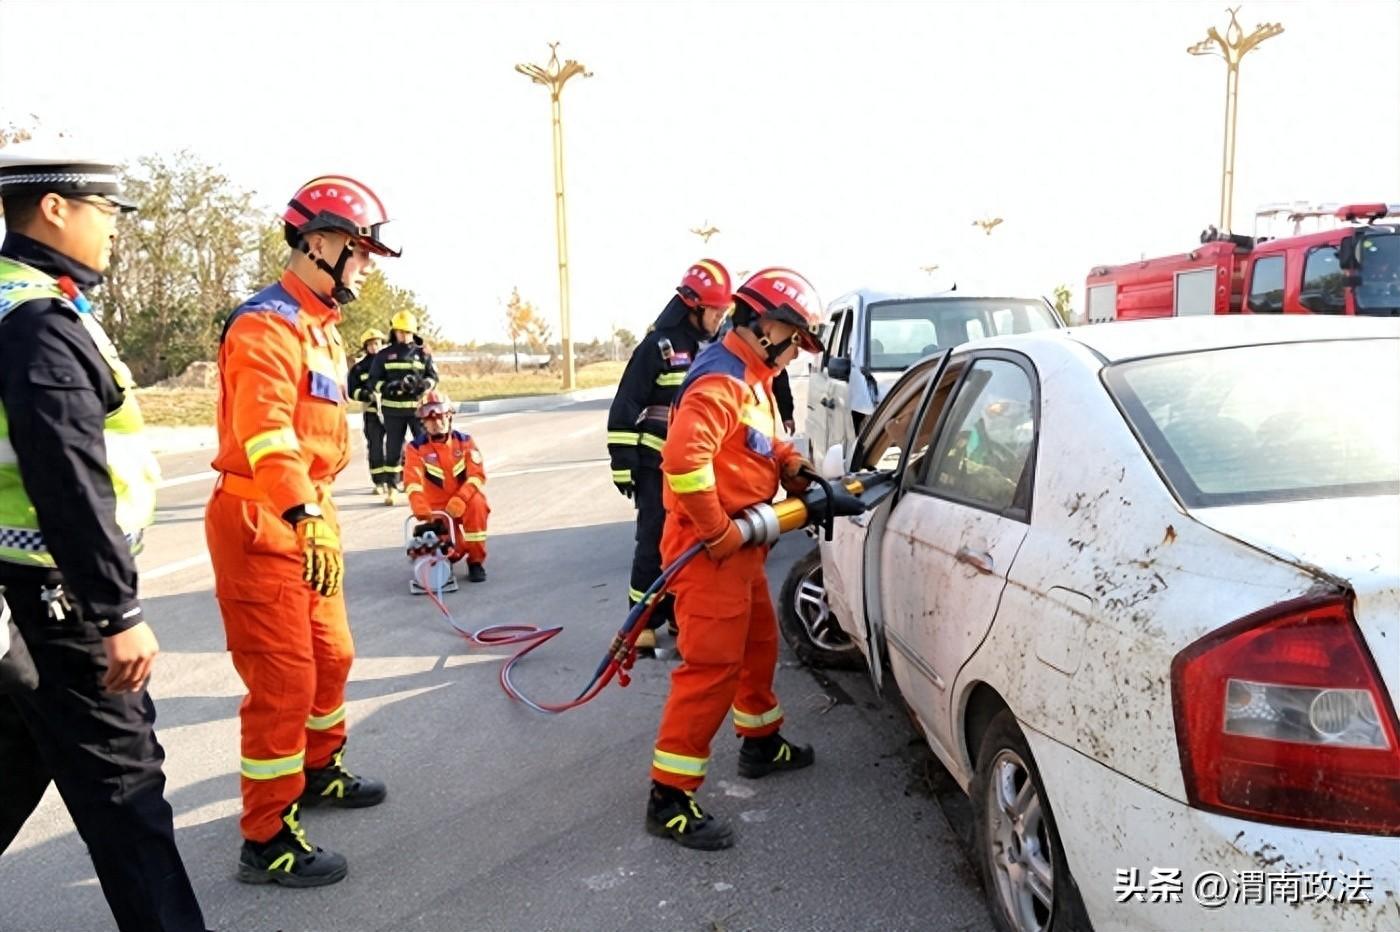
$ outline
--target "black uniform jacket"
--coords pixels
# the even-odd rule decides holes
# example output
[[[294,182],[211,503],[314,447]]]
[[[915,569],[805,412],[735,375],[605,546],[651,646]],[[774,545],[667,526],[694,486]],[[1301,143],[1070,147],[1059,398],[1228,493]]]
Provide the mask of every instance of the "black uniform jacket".
[[[7,315],[0,327],[0,398],[8,418],[10,439],[26,491],[36,511],[41,533],[59,571],[0,562],[0,583],[11,585],[53,583],[61,576],[66,594],[107,637],[144,621],[137,598],[137,571],[130,547],[115,519],[115,494],[107,465],[103,430],[106,416],[120,406],[124,397],[109,366],[75,313],[58,300],[29,301]],[[56,278],[67,275],[85,293],[101,283],[101,274],[21,234],[8,232],[0,253]]]

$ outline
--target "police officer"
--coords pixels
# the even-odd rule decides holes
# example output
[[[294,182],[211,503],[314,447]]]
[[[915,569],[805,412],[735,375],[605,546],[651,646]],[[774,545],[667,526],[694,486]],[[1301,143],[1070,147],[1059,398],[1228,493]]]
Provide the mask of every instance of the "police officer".
[[[725,267],[714,259],[701,259],[687,270],[674,296],[630,357],[609,412],[607,440],[614,483],[621,493],[633,500],[637,510],[636,542],[629,586],[629,605],[636,605],[661,572],[660,541],[666,515],[662,503],[661,452],[667,433],[671,402],[702,344],[712,340],[732,306],[732,281]],[[674,627],[670,596],[664,596],[652,614],[648,629],[638,636],[638,647],[655,648],[655,629],[668,622]]]
[[[363,428],[367,446],[370,477],[376,494],[381,495],[392,492],[392,485],[389,481],[393,470],[385,466],[385,431],[381,413],[381,400],[370,388],[370,374],[374,358],[383,346],[385,335],[377,329],[369,328],[360,336],[360,343],[363,354],[348,371],[347,384],[350,397],[364,405]]]
[[[405,441],[423,434],[423,427],[415,415],[421,397],[437,384],[438,376],[431,355],[424,349],[415,314],[402,310],[391,317],[390,343],[375,356],[371,367],[369,381],[372,391],[380,396],[385,430],[384,503],[394,505],[394,490],[403,491],[402,460]]]
[[[0,197],[7,232],[0,248],[0,501],[0,584],[38,670],[39,684],[33,690],[0,697],[0,852],[12,842],[52,781],[56,784],[88,851],[118,927],[122,930],[204,930],[202,914],[175,842],[171,808],[164,797],[163,751],[154,732],[155,709],[145,687],[159,646],[138,602],[134,553],[154,515],[158,468],[145,445],[131,376],[93,314],[86,292],[98,286],[110,261],[117,214],[136,208],[121,198],[116,167],[77,158],[30,158],[0,153]]]

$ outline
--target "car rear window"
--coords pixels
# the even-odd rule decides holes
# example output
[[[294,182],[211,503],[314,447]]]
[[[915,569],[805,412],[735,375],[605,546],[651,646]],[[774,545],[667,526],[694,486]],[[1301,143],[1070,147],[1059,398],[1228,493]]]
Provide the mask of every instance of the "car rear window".
[[[1051,312],[1043,302],[1026,299],[972,298],[935,298],[877,302],[869,308],[870,369],[902,371],[927,355],[987,336],[1002,336],[1055,328],[1056,324]]]
[[[1106,368],[1103,380],[1180,500],[1188,507],[1400,493],[1400,340],[1343,340],[1339,341],[1250,346],[1135,360]]]

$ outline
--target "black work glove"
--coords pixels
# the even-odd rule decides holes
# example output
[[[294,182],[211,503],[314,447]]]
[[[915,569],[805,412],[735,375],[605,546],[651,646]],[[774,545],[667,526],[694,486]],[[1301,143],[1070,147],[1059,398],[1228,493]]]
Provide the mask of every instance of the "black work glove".
[[[440,519],[434,519],[434,520],[421,523],[415,526],[412,537],[421,537],[428,532],[432,532],[441,537],[445,536],[448,532],[444,522]]]
[[[630,500],[634,498],[636,491],[634,478],[636,469],[640,467],[636,447],[615,446],[609,448],[613,483],[620,493]]]
[[[404,376],[401,381],[402,391],[407,394],[414,394],[420,392],[422,388],[422,381],[419,376],[411,373]]]

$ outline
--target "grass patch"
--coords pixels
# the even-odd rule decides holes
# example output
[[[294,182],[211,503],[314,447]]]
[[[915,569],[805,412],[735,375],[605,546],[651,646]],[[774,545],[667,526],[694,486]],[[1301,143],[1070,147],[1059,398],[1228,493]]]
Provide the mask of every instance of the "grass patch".
[[[152,426],[212,426],[215,422],[217,398],[217,389],[190,388],[174,389],[149,388],[137,390],[137,397],[145,422]]]
[[[474,401],[533,395],[555,394],[561,391],[560,374],[541,371],[474,373],[459,371],[464,367],[443,366],[441,386],[455,402]],[[194,426],[215,424],[217,389],[187,388],[177,389],[147,388],[136,391],[146,423],[155,426]],[[616,385],[627,363],[606,361],[584,366],[576,372],[579,389]]]
[[[532,395],[553,394],[561,391],[561,375],[555,372],[535,371],[479,373],[459,372],[456,367],[442,366],[440,372],[442,389],[456,402],[487,400]],[[582,389],[616,385],[627,363],[606,361],[582,367],[576,371],[577,387]]]

